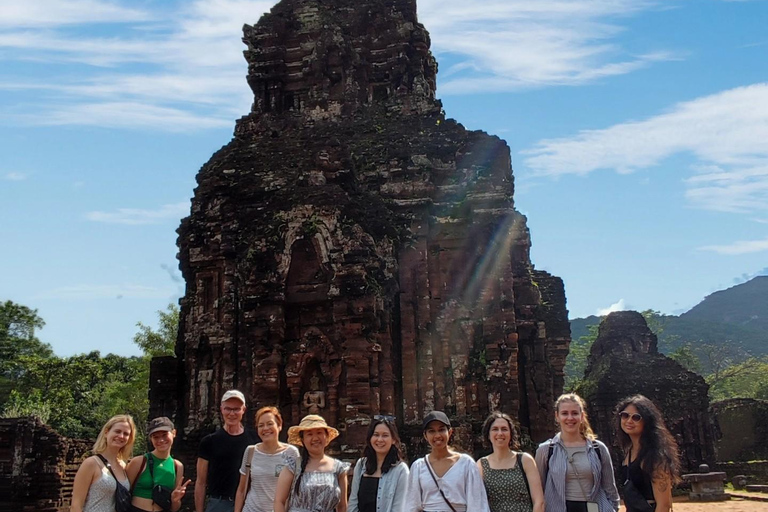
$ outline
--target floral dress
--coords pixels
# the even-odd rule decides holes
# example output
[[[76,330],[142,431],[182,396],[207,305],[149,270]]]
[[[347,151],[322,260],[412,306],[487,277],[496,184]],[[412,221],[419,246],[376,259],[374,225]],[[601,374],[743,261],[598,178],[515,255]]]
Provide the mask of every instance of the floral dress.
[[[286,460],[286,465],[294,475],[294,479],[288,501],[288,512],[333,512],[340,501],[341,491],[339,484],[339,475],[347,473],[350,464],[334,459],[333,471],[305,471],[300,481],[298,493],[295,488],[300,470],[301,459],[292,459]]]

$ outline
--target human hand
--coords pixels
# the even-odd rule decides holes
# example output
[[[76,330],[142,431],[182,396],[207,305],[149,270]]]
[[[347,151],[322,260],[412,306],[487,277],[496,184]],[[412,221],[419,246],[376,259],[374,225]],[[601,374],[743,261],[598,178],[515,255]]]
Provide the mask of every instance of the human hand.
[[[191,484],[191,479],[187,479],[187,481],[182,483],[173,490],[171,496],[172,501],[180,503],[183,498],[185,494],[187,485]]]

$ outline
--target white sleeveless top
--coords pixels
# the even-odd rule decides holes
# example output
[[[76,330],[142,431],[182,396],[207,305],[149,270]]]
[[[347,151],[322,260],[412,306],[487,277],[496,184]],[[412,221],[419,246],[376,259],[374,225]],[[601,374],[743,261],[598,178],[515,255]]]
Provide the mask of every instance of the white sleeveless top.
[[[100,463],[101,469],[101,473],[99,477],[90,487],[84,505],[83,512],[115,512],[115,496],[116,482],[109,470]],[[131,488],[128,479],[119,481],[126,489]]]

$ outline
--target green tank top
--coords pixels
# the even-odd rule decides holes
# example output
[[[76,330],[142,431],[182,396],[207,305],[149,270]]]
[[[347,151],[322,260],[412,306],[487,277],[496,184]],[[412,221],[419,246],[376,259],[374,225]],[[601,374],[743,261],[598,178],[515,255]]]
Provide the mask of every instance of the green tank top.
[[[175,489],[176,476],[175,463],[173,458],[160,459],[150,452],[149,456],[153,458],[154,462],[153,472],[154,476],[154,483],[150,475],[149,462],[148,460],[144,469],[135,482],[132,495],[152,500],[152,488],[156,485],[161,485],[170,489]]]

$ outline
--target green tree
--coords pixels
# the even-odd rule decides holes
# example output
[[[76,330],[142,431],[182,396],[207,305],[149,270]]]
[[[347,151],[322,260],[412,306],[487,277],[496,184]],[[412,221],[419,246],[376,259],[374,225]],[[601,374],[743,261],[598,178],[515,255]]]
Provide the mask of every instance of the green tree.
[[[19,359],[27,356],[50,357],[53,353],[50,345],[41,342],[35,335],[35,331],[44,327],[45,323],[38,315],[37,311],[8,300],[0,305],[0,405],[5,403],[14,387],[13,383],[24,370]]]
[[[581,382],[584,378],[587,362],[590,352],[592,346],[597,337],[599,327],[597,324],[588,326],[589,333],[571,342],[564,370],[565,376],[564,391],[573,391]]]
[[[725,366],[705,377],[710,386],[710,396],[712,400],[719,400],[736,397],[747,398],[768,399],[768,357],[756,358],[752,357],[742,362]]]
[[[166,311],[157,311],[159,319],[159,325],[157,331],[146,325],[141,322],[136,323],[140,330],[134,337],[134,342],[143,350],[144,354],[152,357],[170,355],[175,355],[175,345],[178,331],[180,310],[178,306],[172,303],[167,306]]]

